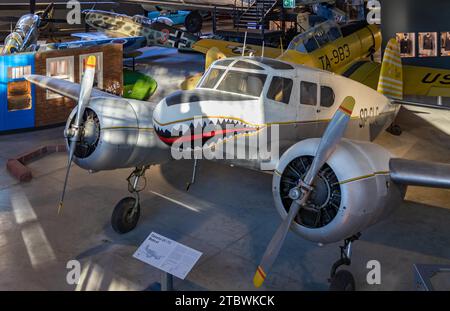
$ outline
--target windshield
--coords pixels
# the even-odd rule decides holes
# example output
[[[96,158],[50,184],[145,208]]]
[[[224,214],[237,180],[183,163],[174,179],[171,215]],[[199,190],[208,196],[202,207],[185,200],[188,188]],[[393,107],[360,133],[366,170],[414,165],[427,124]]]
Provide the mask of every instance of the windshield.
[[[220,90],[243,95],[247,95],[257,97],[261,95],[264,85],[266,81],[267,75],[263,74],[243,72],[239,71],[234,71],[230,70],[226,75],[222,81],[218,86],[217,89]]]
[[[214,88],[217,83],[220,79],[225,71],[224,69],[220,69],[214,68],[210,70],[207,75],[203,80],[203,81],[200,86],[200,87],[205,88]]]

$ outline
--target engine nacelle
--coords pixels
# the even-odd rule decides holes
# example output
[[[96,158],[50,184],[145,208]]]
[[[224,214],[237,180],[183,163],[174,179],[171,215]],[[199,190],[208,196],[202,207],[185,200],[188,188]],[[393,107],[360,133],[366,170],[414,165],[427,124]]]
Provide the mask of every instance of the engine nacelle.
[[[391,213],[394,208],[399,206],[405,195],[405,187],[393,183],[390,178],[389,171],[389,161],[392,156],[389,152],[380,146],[372,143],[348,140],[344,139],[340,142],[335,151],[321,170],[315,181],[314,190],[306,206],[301,208],[291,229],[307,240],[324,244],[336,242],[343,240],[382,220]],[[290,189],[296,185],[299,179],[304,177],[319,145],[321,139],[307,139],[294,145],[283,154],[274,173],[272,188],[276,208],[283,218],[286,216],[292,202],[288,195]]]
[[[164,162],[169,159],[170,154],[166,145],[161,142],[154,132],[152,121],[153,104],[116,98],[95,98],[90,101],[84,115],[83,126],[84,130],[81,139],[77,144],[74,161],[78,165],[87,170],[97,171],[136,167]],[[76,109],[71,113],[66,125],[66,133],[70,130],[70,126],[74,121]]]

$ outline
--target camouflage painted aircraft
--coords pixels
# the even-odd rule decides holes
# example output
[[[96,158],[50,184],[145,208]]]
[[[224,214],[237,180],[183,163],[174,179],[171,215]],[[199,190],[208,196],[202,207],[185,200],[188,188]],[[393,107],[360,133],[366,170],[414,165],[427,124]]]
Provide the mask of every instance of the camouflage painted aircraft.
[[[134,37],[141,36],[145,38],[147,46],[155,46],[172,47],[186,50],[190,50],[195,42],[200,39],[196,36],[176,28],[157,21],[152,20],[143,16],[137,15],[133,17],[117,13],[97,10],[84,10],[86,24],[93,28],[106,34],[111,37]]]

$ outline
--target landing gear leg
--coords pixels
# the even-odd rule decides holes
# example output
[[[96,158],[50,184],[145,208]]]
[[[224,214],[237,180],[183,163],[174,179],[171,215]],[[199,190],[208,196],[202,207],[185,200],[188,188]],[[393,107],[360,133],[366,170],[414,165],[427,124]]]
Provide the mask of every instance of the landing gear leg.
[[[115,207],[111,219],[111,223],[112,227],[117,233],[122,234],[132,231],[136,226],[140,216],[140,198],[139,193],[145,189],[147,181],[146,180],[145,173],[149,166],[143,166],[135,169],[130,175],[127,179],[128,185],[128,190],[134,197],[126,197],[119,201]],[[139,187],[139,182],[142,178],[144,181],[144,185],[141,187]]]
[[[345,270],[341,270],[336,272],[339,267],[345,265],[349,266],[351,263],[352,243],[356,241],[360,238],[361,234],[359,233],[345,240],[343,246],[340,246],[341,254],[341,258],[334,263],[331,269],[329,282],[330,284],[329,291],[354,291],[356,287],[355,286],[355,281],[353,275],[349,271]]]

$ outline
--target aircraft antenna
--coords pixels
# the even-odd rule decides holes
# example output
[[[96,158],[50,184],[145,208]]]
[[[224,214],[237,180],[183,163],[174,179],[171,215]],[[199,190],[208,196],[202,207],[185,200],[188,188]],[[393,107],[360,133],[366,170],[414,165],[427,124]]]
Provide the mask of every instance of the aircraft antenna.
[[[262,50],[261,57],[264,58],[265,46],[265,40],[263,40],[262,45]]]
[[[244,39],[244,43],[243,47],[242,56],[245,56],[246,45],[247,35],[247,30],[245,33]]]

